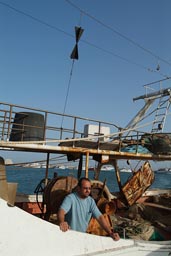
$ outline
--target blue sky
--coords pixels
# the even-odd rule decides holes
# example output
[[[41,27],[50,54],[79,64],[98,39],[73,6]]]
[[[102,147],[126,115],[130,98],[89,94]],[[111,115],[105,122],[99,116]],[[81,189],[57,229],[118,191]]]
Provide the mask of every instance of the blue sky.
[[[171,76],[171,36],[170,31],[171,17],[170,13],[171,7],[171,0],[165,0],[73,0],[69,1],[61,0],[1,0],[0,5],[0,29],[1,33],[0,48],[0,82],[2,90],[1,101],[5,102],[50,110],[59,112],[63,112],[69,78],[71,70],[72,61],[70,55],[75,44],[75,26],[80,26],[85,30],[79,42],[79,60],[75,60],[66,109],[66,113],[108,121],[112,122],[124,127],[143,105],[143,101],[133,102],[132,98],[145,93],[143,85]],[[163,87],[170,87],[171,79],[163,83]],[[156,70],[158,63],[161,71]],[[166,130],[170,130],[169,123]],[[157,83],[156,88],[159,88]]]

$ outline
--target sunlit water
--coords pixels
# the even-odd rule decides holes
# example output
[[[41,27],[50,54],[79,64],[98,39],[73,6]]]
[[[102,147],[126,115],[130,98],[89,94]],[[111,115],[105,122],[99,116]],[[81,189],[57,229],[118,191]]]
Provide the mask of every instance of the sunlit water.
[[[35,189],[41,180],[44,179],[46,170],[42,168],[32,168],[8,167],[7,170],[7,181],[10,182],[14,182],[18,183],[17,193],[34,194]],[[166,172],[168,173],[155,173],[155,180],[151,187],[152,188],[171,188],[171,172]],[[112,171],[101,171],[101,173],[99,178],[103,183],[106,178],[106,184],[108,187],[110,191],[119,191],[119,190],[114,170]],[[53,177],[55,172],[60,176],[66,176],[71,175],[75,177],[77,177],[77,171],[75,170],[71,170],[67,169],[63,170],[59,169],[49,169],[48,175],[48,179]],[[121,174],[121,178],[122,184],[131,176],[131,173],[122,172]],[[89,173],[89,178],[93,180],[94,173],[95,172],[91,171]],[[83,172],[82,176],[84,176],[84,170]]]

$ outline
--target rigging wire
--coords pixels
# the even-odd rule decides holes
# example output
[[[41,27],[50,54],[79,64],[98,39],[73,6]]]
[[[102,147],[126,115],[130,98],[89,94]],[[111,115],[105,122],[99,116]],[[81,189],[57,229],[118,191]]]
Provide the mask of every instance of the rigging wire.
[[[62,129],[64,118],[64,116],[65,112],[68,99],[70,86],[71,84],[71,80],[73,72],[74,65],[75,61],[75,59],[77,60],[79,59],[78,48],[78,43],[81,37],[84,30],[80,27],[75,26],[75,45],[70,56],[71,59],[73,60],[72,63],[70,74],[69,80],[67,88],[66,99],[65,98],[64,108],[62,116],[61,127]],[[81,21],[81,14],[80,16],[80,23]]]
[[[39,23],[48,27],[64,34],[68,36],[73,37],[73,35],[59,28],[44,21],[43,20],[36,17],[27,13],[12,6],[8,4],[1,1],[0,0],[0,4],[3,5],[12,10],[29,18]]]
[[[61,123],[61,127],[63,127],[64,116],[65,114],[67,104],[69,93],[71,83],[72,73],[73,75],[74,61],[76,60],[73,59],[70,73],[69,80],[67,88],[66,96],[64,106],[62,117]]]
[[[161,76],[167,79],[169,76],[165,74],[164,74],[160,71],[154,70],[151,68],[150,68],[138,63],[126,58],[112,52],[96,45],[85,40],[81,40],[81,41],[86,43],[86,44],[90,45],[95,48],[108,54],[117,58],[121,59],[121,60],[136,66],[139,67],[140,67],[140,68],[152,73],[152,72],[160,74]]]
[[[35,163],[45,163],[48,161],[46,160],[37,160],[35,161],[29,161],[25,162],[11,163],[8,164],[8,163],[5,165],[12,166],[23,165]],[[49,161],[55,161],[59,159],[59,160],[66,157],[65,155],[60,155],[62,156],[54,157],[50,158]]]
[[[171,78],[171,77],[167,77],[167,78],[160,80],[159,80],[152,82],[149,83],[142,86],[146,87],[150,85],[156,84],[162,82],[166,80],[170,80]]]
[[[64,164],[68,164],[68,161],[66,159],[66,155],[59,155],[61,156],[51,157],[49,160],[49,162],[53,162],[53,166],[61,165]],[[43,164],[47,162],[47,160],[43,160],[43,159],[41,160],[30,161],[24,162],[10,163],[6,163],[6,166],[21,166],[29,164],[38,163]],[[75,160],[73,161],[77,163],[78,161],[79,160]],[[58,161],[56,162],[54,164],[54,161]]]
[[[88,41],[84,40],[79,40],[82,42],[88,45],[97,49],[110,55],[120,59],[131,64],[143,69],[149,72],[155,72],[166,78],[170,76],[168,76],[162,73],[158,70],[154,70],[152,69],[137,63],[131,60],[114,53],[111,51],[107,50],[92,43]],[[36,17],[18,9],[8,4],[1,1],[0,0],[0,4],[3,5],[8,8],[31,19],[41,24],[54,30],[64,34],[73,38],[74,36],[71,34],[59,28],[44,21]],[[83,12],[86,15],[81,9],[80,11],[82,16]],[[162,58],[155,56],[159,59],[161,59]]]
[[[171,63],[166,60],[155,54],[150,50],[144,47],[138,43],[136,42],[132,39],[120,32],[108,25],[103,22],[95,17],[91,15],[85,11],[69,0],[65,0],[65,1],[76,9],[83,13],[86,16],[97,22],[99,24],[108,29],[119,36],[125,39],[126,40],[139,48],[144,51],[151,55],[157,59],[162,61],[170,66],[171,66]]]

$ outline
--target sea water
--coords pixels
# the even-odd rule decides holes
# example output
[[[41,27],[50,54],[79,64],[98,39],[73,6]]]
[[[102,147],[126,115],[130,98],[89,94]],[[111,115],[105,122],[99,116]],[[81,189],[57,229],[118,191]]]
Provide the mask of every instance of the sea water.
[[[9,182],[13,182],[18,183],[17,192],[18,193],[30,194],[34,194],[34,192],[37,186],[40,182],[42,180],[45,178],[46,169],[44,168],[31,168],[11,167],[7,167],[6,171],[7,173],[7,181]],[[106,184],[110,191],[112,192],[119,191],[118,183],[117,182],[115,173],[114,169],[110,171],[101,171],[99,178],[99,180],[103,182],[106,180]],[[160,188],[164,189],[171,188],[171,172],[167,172],[159,173],[155,172],[155,179],[153,183],[150,188]],[[60,176],[68,176],[68,175],[72,176],[77,177],[77,170],[65,169],[49,169],[48,173],[48,177],[49,179],[53,178],[54,174],[55,173]],[[131,173],[127,172],[121,172],[120,177],[121,175],[121,181],[123,185],[131,175]],[[89,179],[93,179],[94,175],[94,171],[89,171]],[[82,176],[84,176],[85,172],[83,170],[82,172]]]

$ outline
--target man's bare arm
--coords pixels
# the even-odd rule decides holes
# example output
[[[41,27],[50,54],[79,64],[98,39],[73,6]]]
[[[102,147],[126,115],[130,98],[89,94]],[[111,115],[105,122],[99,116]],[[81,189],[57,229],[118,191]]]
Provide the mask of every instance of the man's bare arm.
[[[59,209],[57,216],[58,217],[59,225],[60,229],[64,232],[68,230],[70,228],[68,224],[65,220],[65,214],[66,214],[64,210],[63,209]]]
[[[106,220],[103,215],[100,215],[98,219],[97,220],[100,225],[107,233],[113,240],[118,241],[120,238],[119,234],[112,231],[110,226],[108,224]]]

